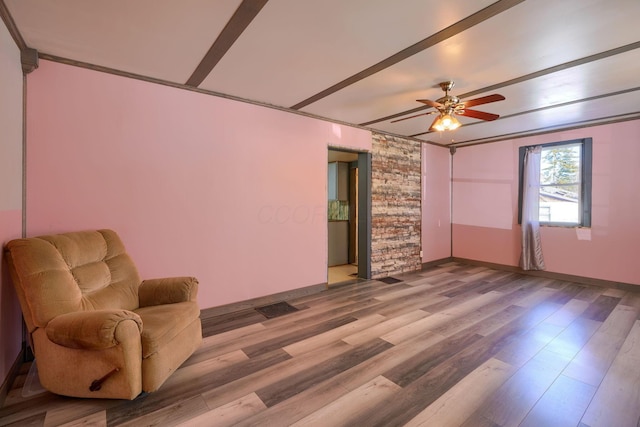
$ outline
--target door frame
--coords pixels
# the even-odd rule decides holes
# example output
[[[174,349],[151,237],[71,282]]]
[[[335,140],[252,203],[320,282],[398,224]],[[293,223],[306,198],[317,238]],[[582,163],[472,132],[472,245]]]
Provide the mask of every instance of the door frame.
[[[329,146],[327,151],[332,151],[347,152],[357,154],[358,180],[358,240],[357,244],[358,250],[358,270],[357,277],[363,279],[371,279],[371,273],[371,190],[371,153]]]
[[[365,279],[371,278],[371,213],[372,209],[371,192],[371,153],[363,152],[358,152],[358,251],[358,277]]]

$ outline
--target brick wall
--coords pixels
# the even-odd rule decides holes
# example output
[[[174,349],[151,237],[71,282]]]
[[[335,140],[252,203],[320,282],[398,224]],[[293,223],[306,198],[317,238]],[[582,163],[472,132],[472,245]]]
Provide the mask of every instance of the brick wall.
[[[374,133],[372,149],[372,241],[371,270],[372,278],[381,278],[404,272],[421,270],[421,142]]]

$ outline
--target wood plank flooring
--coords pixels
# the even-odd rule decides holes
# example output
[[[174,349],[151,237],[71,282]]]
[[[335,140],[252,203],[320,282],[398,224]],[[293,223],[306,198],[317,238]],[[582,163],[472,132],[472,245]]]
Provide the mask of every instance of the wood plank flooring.
[[[30,364],[25,364],[0,410],[0,425],[33,426],[256,426],[493,426],[521,426],[638,427],[640,418],[640,293],[540,278],[459,263],[448,263],[416,273],[394,276],[402,281],[389,284],[374,280],[329,289],[321,293],[287,301],[300,311],[269,319],[252,309],[203,319],[204,345],[156,392],[128,401],[77,399],[57,396],[32,386],[27,381]]]

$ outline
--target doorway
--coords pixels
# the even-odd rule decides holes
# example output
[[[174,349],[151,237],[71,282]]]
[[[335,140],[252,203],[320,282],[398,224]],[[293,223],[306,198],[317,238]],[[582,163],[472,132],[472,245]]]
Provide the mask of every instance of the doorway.
[[[330,148],[328,154],[327,198],[328,202],[328,285],[345,284],[370,277],[370,170],[371,154]]]

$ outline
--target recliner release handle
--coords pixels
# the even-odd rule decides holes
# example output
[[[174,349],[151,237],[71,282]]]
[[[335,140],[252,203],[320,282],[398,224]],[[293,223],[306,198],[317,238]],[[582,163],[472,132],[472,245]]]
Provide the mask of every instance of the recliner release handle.
[[[114,368],[113,370],[109,372],[101,378],[93,381],[90,386],[89,389],[91,392],[100,390],[103,383],[110,377],[114,374],[118,372],[119,372],[119,368]]]

